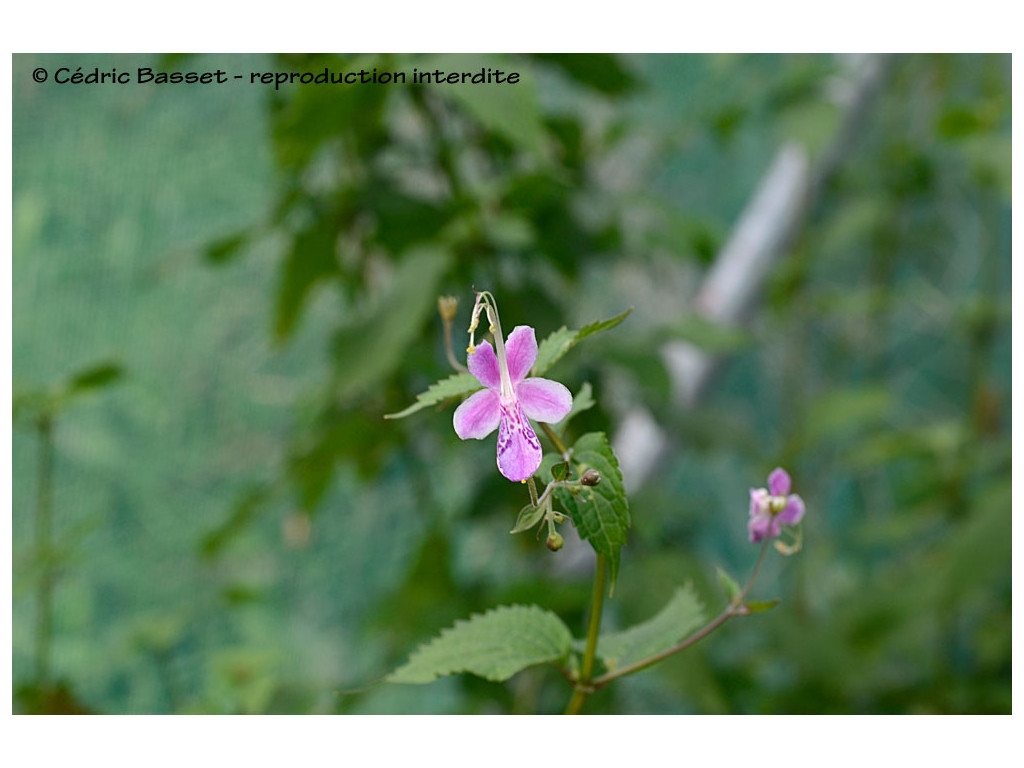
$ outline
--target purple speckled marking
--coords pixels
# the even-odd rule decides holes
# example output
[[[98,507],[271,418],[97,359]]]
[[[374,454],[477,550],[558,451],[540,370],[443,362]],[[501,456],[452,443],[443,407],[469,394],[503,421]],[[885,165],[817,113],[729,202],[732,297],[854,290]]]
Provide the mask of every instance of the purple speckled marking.
[[[497,462],[500,470],[504,476],[513,481],[523,480],[531,476],[539,466],[542,456],[540,443],[532,427],[524,415],[517,399],[509,402],[502,402],[500,406],[501,416],[497,444]]]

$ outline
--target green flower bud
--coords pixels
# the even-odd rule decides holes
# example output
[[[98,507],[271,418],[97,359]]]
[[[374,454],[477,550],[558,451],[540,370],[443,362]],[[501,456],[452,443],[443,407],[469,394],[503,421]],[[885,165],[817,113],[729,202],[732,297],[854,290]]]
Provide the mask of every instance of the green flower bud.
[[[564,539],[557,531],[553,531],[548,536],[546,540],[546,546],[553,552],[561,549],[564,543]]]

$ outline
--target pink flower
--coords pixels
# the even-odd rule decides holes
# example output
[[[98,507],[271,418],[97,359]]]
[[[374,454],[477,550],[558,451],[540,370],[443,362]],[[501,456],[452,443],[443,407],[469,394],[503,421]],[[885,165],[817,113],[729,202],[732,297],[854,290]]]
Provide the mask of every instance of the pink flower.
[[[766,537],[773,538],[780,534],[782,524],[795,525],[801,521],[805,511],[804,503],[798,494],[788,494],[791,487],[791,478],[783,468],[776,468],[768,477],[768,488],[750,489],[750,519],[748,527],[750,541],[757,543]]]
[[[538,438],[527,418],[540,422],[556,423],[567,415],[572,405],[572,396],[566,387],[554,381],[537,377],[525,378],[537,358],[538,350],[534,329],[528,326],[518,326],[510,333],[506,347],[501,338],[500,327],[494,333],[497,352],[486,340],[475,347],[471,344],[468,365],[470,371],[485,388],[473,394],[458,407],[453,416],[454,429],[461,439],[484,439],[498,427],[497,463],[500,473],[510,480],[521,481],[532,476],[541,463],[542,451]]]

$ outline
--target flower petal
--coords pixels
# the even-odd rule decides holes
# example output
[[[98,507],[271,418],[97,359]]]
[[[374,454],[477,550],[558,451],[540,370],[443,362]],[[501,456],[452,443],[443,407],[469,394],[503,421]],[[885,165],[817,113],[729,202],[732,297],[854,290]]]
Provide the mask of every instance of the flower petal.
[[[572,395],[566,387],[559,383],[548,379],[533,377],[524,380],[515,385],[515,390],[523,411],[530,418],[538,422],[555,423],[566,417],[572,406]]]
[[[500,424],[497,443],[497,462],[500,472],[508,479],[517,482],[531,477],[541,463],[542,451],[538,438],[523,413],[518,401],[512,399],[511,403],[500,403]]]
[[[477,345],[474,353],[468,354],[467,359],[469,371],[482,384],[491,389],[498,389],[500,385],[500,374],[497,359],[492,345],[484,340]]]
[[[749,520],[748,525],[749,538],[751,542],[757,543],[763,540],[766,536],[771,537],[777,536],[780,532],[780,527],[777,520],[768,515],[755,515]]]
[[[775,469],[769,476],[768,481],[768,487],[771,495],[776,496],[783,496],[788,495],[791,487],[791,479],[788,473],[780,467]]]
[[[770,497],[766,488],[757,488],[759,489],[750,488],[750,506],[749,511],[751,517],[758,515],[770,515],[769,504]]]
[[[517,383],[523,380],[537,359],[538,349],[534,329],[529,326],[516,326],[509,335],[505,345],[509,374],[512,382]]]
[[[500,399],[498,393],[490,389],[484,389],[473,394],[456,409],[453,418],[454,429],[461,439],[482,439],[495,430],[499,425],[500,413]]]
[[[788,503],[784,510],[777,515],[776,519],[782,523],[789,525],[795,525],[801,521],[805,511],[804,503],[799,495],[794,494],[789,496]]]

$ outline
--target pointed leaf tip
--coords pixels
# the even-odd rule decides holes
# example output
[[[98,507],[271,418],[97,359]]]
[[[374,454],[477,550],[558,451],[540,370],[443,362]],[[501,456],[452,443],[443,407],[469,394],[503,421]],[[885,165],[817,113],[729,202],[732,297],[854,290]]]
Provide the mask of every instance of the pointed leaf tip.
[[[562,357],[580,341],[597,333],[613,328],[622,322],[633,310],[633,306],[618,315],[609,319],[588,324],[577,330],[570,330],[564,326],[551,334],[539,345],[538,356],[532,371],[532,375],[541,376],[556,362]]]
[[[481,389],[481,385],[477,379],[468,373],[460,373],[452,375],[433,384],[424,392],[418,395],[416,402],[399,412],[384,415],[384,419],[399,419],[410,415],[422,409],[442,402],[447,399],[469,394]]]

